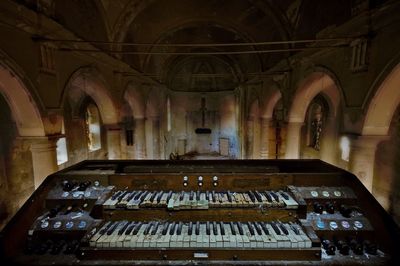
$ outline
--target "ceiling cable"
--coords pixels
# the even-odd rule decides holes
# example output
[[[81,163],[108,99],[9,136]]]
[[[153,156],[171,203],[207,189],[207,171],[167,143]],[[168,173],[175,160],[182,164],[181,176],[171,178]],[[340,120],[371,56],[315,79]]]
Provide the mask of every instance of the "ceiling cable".
[[[353,40],[359,38],[359,36],[352,37],[334,38],[320,39],[298,40],[275,41],[257,42],[249,42],[227,43],[170,43],[172,44],[164,43],[143,43],[123,42],[101,41],[78,40],[64,39],[54,39],[38,36],[34,36],[31,38],[35,41],[40,42],[69,43],[88,43],[93,44],[129,46],[148,47],[218,47],[241,46],[253,46],[268,45],[291,44],[300,44],[315,43],[340,41],[343,42],[348,42]]]
[[[341,45],[322,46],[314,47],[293,48],[283,49],[278,49],[258,50],[236,51],[229,51],[207,52],[152,52],[130,51],[122,51],[104,50],[86,49],[64,48],[59,48],[58,51],[71,52],[81,52],[98,53],[102,53],[107,52],[112,54],[135,55],[230,55],[253,54],[257,54],[278,53],[296,51],[310,50],[315,49],[335,48],[339,48],[348,47],[348,45],[343,44]]]

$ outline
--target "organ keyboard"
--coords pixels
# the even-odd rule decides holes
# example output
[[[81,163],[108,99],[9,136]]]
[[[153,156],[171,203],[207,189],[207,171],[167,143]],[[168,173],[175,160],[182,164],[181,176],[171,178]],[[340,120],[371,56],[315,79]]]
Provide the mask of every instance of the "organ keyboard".
[[[4,229],[1,234],[1,260],[9,264],[30,265],[73,265],[192,264],[237,264],[354,265],[382,265],[396,263],[395,249],[399,234],[399,228],[353,175],[345,171],[315,160],[260,161],[86,161],[49,176]]]

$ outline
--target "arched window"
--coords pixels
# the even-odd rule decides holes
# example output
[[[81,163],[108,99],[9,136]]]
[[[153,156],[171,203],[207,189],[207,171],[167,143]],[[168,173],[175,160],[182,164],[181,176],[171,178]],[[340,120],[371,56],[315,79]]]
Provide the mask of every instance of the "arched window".
[[[86,108],[85,117],[87,142],[89,151],[93,151],[97,150],[101,148],[101,136],[100,117],[99,112],[97,106],[91,103],[89,103]]]

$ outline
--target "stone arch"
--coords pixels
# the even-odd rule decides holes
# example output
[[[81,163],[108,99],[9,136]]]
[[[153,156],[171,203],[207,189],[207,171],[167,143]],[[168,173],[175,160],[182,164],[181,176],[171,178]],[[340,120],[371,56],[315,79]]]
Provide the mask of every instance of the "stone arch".
[[[327,125],[325,130],[329,136],[325,138],[330,139],[330,143],[336,141],[337,130],[335,128],[339,108],[341,100],[341,93],[335,78],[332,74],[321,71],[311,73],[308,77],[301,81],[295,94],[293,100],[289,113],[288,120],[286,154],[286,158],[293,159],[299,158],[300,154],[300,149],[301,129],[303,125],[309,105],[317,95],[323,95],[329,106],[329,111]],[[334,153],[330,154],[326,152],[321,152],[325,155],[321,155],[323,160],[333,163],[336,157]]]
[[[378,88],[370,102],[364,123],[362,131],[362,135],[387,135],[391,124],[392,118],[399,105],[400,101],[400,64],[398,64],[389,74],[384,80]]]
[[[264,103],[263,109],[262,109],[261,113],[261,117],[268,119],[271,119],[273,116],[274,109],[279,100],[282,98],[282,95],[279,89],[276,88],[272,90],[272,91],[267,97]]]
[[[6,100],[11,110],[20,136],[44,136],[45,132],[42,119],[39,110],[30,93],[26,87],[16,75],[9,69],[0,65],[0,91]]]
[[[134,118],[144,118],[146,113],[146,109],[144,97],[142,92],[139,86],[136,85],[132,82],[127,84],[125,91],[123,94],[123,98],[129,105],[133,113]]]
[[[107,89],[107,85],[98,70],[92,67],[82,67],[74,72],[69,79],[64,92],[63,99],[63,103],[65,104],[67,97],[72,95],[70,95],[72,90],[77,90],[86,94],[92,98],[96,104],[99,110],[103,123],[107,125],[114,125],[118,123],[118,114],[116,106],[109,91]]]

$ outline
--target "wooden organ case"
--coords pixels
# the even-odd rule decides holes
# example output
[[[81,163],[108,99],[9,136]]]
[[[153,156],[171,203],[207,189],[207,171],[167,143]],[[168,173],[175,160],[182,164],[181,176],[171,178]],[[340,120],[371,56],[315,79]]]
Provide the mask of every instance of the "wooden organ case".
[[[223,160],[217,161],[85,161],[49,176],[28,200],[2,231],[0,237],[2,265],[171,265],[187,264],[251,265],[391,265],[399,261],[396,252],[400,234],[398,227],[384,210],[354,175],[318,160]]]

